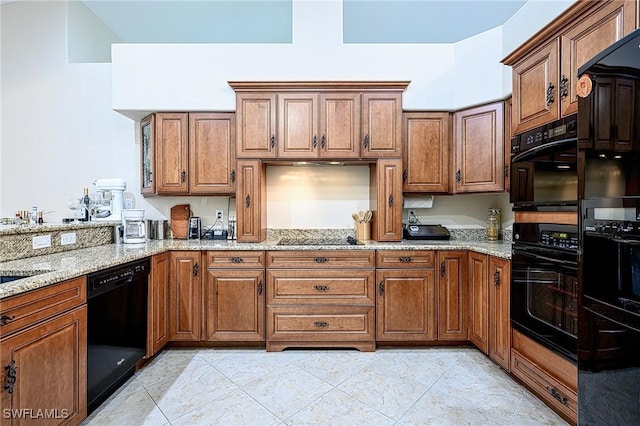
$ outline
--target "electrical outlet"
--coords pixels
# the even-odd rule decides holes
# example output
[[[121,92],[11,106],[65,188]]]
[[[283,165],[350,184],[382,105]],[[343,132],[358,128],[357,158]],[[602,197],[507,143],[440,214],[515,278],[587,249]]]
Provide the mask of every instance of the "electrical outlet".
[[[40,236],[34,236],[32,239],[32,247],[34,250],[37,249],[49,247],[51,246],[51,236],[49,235],[44,235]]]
[[[129,198],[124,200],[124,205],[125,209],[133,209],[133,199],[132,199]]]
[[[75,231],[72,233],[64,233],[60,235],[61,246],[62,245],[66,245],[75,244],[77,240]]]
[[[216,210],[216,219],[224,220],[224,211],[222,210]]]

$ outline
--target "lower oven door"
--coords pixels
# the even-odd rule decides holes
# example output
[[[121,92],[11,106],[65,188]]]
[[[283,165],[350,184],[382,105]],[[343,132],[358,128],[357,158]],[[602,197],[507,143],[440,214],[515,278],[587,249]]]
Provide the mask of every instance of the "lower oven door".
[[[578,302],[577,257],[574,252],[537,247],[521,246],[514,244],[512,254],[511,311],[512,325],[521,332],[572,361],[576,361],[578,322]]]

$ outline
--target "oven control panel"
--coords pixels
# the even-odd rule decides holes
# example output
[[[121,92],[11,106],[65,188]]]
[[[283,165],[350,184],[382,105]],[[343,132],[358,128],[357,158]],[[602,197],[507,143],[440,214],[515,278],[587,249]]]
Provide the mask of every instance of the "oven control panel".
[[[640,222],[620,221],[588,221],[591,223],[585,223],[585,230],[603,234],[624,235],[636,235],[640,233]]]
[[[578,237],[577,233],[564,232],[560,231],[548,230],[542,230],[540,233],[540,244],[550,246],[568,249],[578,249]]]

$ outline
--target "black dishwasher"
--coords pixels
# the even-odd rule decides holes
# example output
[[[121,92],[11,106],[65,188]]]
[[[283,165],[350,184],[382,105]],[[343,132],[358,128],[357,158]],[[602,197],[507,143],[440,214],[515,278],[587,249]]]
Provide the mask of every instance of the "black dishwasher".
[[[144,357],[146,351],[147,329],[147,308],[148,278],[150,267],[149,257],[93,273],[87,276],[87,298],[88,314],[87,337],[88,344],[87,361],[87,402],[88,414],[93,411],[128,379],[135,373],[135,364]]]

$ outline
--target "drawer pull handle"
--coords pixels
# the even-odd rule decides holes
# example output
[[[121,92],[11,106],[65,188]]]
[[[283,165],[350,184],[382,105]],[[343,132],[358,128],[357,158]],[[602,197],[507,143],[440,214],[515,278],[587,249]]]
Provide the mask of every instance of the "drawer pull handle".
[[[0,318],[0,326],[5,325],[14,319],[15,319],[15,315],[14,315],[10,317],[6,315],[2,315]]]
[[[384,283],[384,281],[380,281],[379,286],[379,295],[381,295],[381,297],[384,293],[385,288]]]
[[[446,266],[444,261],[442,261],[440,267],[440,275],[441,277],[445,277],[446,273]]]
[[[325,257],[317,257],[313,260],[315,260],[315,262],[320,263],[324,263],[328,262],[328,259]]]
[[[6,375],[7,379],[6,378],[6,383],[3,388],[6,389],[9,394],[13,394],[13,388],[17,380],[17,369],[15,366],[15,360],[10,360],[12,361],[3,368],[7,371]]]
[[[244,259],[240,257],[231,257],[230,260],[231,263],[243,263],[244,261]]]
[[[496,270],[494,273],[493,280],[494,280],[494,284],[496,287],[500,286],[500,281],[501,283],[500,276],[500,272]]]
[[[402,256],[404,257],[400,257],[399,260],[402,263],[410,263],[414,260],[411,257],[407,256]]]
[[[261,296],[263,292],[263,281],[261,280],[258,285],[257,287],[258,295]]]
[[[551,387],[547,386],[547,389],[552,396],[557,400],[564,405],[568,405],[568,401],[567,398],[563,396],[555,389]]]
[[[328,322],[322,321],[316,321],[315,323],[314,321],[314,326],[318,328],[325,328],[329,327],[329,326]]]
[[[326,285],[315,285],[314,288],[319,292],[327,292],[329,289],[330,288]]]

